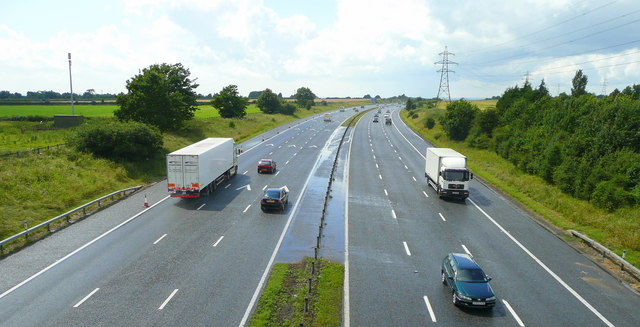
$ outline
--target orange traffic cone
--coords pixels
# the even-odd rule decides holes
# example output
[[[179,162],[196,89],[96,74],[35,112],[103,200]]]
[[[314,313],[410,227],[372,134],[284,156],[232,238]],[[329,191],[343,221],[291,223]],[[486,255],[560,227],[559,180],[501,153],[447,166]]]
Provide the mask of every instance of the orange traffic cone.
[[[145,200],[144,205],[145,207],[149,207],[148,200],[147,201],[147,196],[145,193]]]

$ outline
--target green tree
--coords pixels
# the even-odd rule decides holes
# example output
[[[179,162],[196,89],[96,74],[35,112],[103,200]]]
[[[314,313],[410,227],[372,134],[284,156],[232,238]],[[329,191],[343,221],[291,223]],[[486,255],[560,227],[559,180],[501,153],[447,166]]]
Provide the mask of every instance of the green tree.
[[[587,76],[583,74],[582,70],[581,69],[576,72],[576,73],[572,81],[572,85],[571,94],[572,96],[577,97],[581,95],[586,94],[586,88],[588,80]]]
[[[407,110],[412,110],[417,108],[417,106],[415,102],[410,98],[408,99],[407,100],[405,106]]]
[[[258,99],[259,97],[262,92],[263,91],[251,91],[248,96],[248,99]]]
[[[273,91],[268,88],[261,92],[261,93],[257,99],[256,106],[263,112],[267,114],[272,114],[280,112],[281,104],[279,99],[276,94],[272,92]]]
[[[367,94],[363,96],[363,99],[370,99],[371,98],[370,94]]]
[[[287,115],[292,115],[294,114],[296,110],[296,106],[292,103],[284,101],[283,102],[280,109],[280,111],[281,113]]]
[[[211,102],[212,106],[218,110],[221,117],[226,118],[243,118],[246,114],[246,107],[248,103],[247,99],[239,95],[236,85],[230,85],[223,88],[220,93],[215,94]]]
[[[312,105],[313,106],[315,98],[317,97],[309,88],[305,87],[302,87],[298,89],[294,97],[296,99],[296,103],[301,107],[306,107],[304,108],[310,109]]]
[[[474,117],[479,110],[476,106],[465,100],[458,100],[453,102],[452,102],[447,106],[445,115],[442,121],[443,129],[446,135],[453,140],[463,141],[466,138],[473,123]]]
[[[124,94],[119,94],[116,98],[116,103],[120,108],[114,111],[115,117],[122,121],[132,120],[156,126],[163,131],[178,129],[188,120],[192,119],[197,108],[197,96],[194,90],[199,86],[189,79],[190,72],[179,63],[171,65],[163,63],[151,65],[150,67],[143,69],[141,73],[128,80],[126,87],[128,91]]]

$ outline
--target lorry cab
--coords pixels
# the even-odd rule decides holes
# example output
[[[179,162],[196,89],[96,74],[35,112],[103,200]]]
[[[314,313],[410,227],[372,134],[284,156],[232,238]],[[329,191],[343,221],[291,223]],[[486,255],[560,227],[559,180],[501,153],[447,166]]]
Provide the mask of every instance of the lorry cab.
[[[462,199],[466,199],[469,195],[469,181],[473,178],[473,174],[467,169],[465,156],[451,149],[443,148],[427,148],[425,171],[425,177],[427,177],[428,184],[434,188],[440,197],[448,197]]]
[[[331,115],[327,113],[325,113],[324,116],[323,120],[326,122],[331,122]]]

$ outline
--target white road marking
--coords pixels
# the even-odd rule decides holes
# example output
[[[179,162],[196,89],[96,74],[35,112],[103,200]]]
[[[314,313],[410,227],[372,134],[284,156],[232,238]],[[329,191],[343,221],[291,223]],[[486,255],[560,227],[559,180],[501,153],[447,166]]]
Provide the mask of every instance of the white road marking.
[[[276,177],[280,172],[280,170],[278,170],[275,175]]]
[[[377,163],[375,165],[378,170],[379,168],[379,167]]]
[[[520,327],[525,327],[524,323],[522,321],[507,301],[503,299],[504,300],[502,300],[505,306],[513,316],[516,321]]]
[[[344,170],[343,174],[345,182],[345,192],[344,205],[345,209],[344,220],[344,236],[345,244],[344,271],[343,294],[343,327],[350,327],[350,285],[349,278],[350,274],[349,251],[349,200],[349,174],[350,158],[352,146],[352,141],[349,145],[349,149],[344,167]],[[355,127],[351,133],[350,139],[355,132]]]
[[[425,191],[422,191],[422,192],[425,196],[426,197],[428,198],[429,197]]]
[[[36,273],[25,280],[14,286],[0,295],[0,299],[11,293],[25,284],[44,273],[50,269],[61,263],[70,257],[99,240],[107,235],[138,217],[144,213],[162,202],[166,200],[171,197],[168,195],[157,202],[114,227],[75,250]]]
[[[199,206],[196,210],[199,210],[207,204],[203,204]]]
[[[163,235],[153,243],[154,245],[161,241],[163,238],[167,236],[167,234],[165,234]]]
[[[380,173],[379,175],[379,179],[383,180],[382,179],[382,177]]]
[[[399,156],[398,155],[398,159],[402,161],[402,158]]]
[[[227,188],[231,186],[231,184],[227,184],[224,188],[226,189]]]
[[[473,256],[466,246],[464,244],[462,244],[461,243],[462,247],[467,254],[471,257],[473,257]]]
[[[388,193],[386,189],[384,189],[384,192],[387,197],[388,195]]]
[[[403,240],[403,244],[407,255],[410,256],[411,256],[411,253],[406,242],[404,241]]]
[[[247,184],[241,187],[235,189],[238,190],[242,190],[243,188],[247,188],[248,192],[249,191],[251,190],[250,185],[251,184]]]
[[[261,189],[264,190],[266,189],[268,185],[266,185]]]
[[[423,296],[423,298],[429,312],[432,322],[437,322],[436,319],[435,315],[429,301],[427,296]]]
[[[290,161],[289,160],[285,162],[285,165],[287,165]]]
[[[274,144],[266,144],[266,146],[274,146]]]
[[[88,299],[101,288],[97,288],[95,289],[87,295],[81,300],[72,307],[76,308],[78,307],[82,304]]]
[[[373,155],[373,159],[376,160],[376,157],[377,156]]]
[[[482,213],[492,222],[519,247],[537,263],[555,279],[577,299],[584,305],[593,313],[603,322],[610,327],[614,327],[614,325],[610,322],[598,311],[580,295],[567,284],[557,275],[549,268],[539,259],[498,223],[473,201],[469,197],[469,201]]]
[[[281,145],[277,147],[280,148],[278,149],[282,148],[282,145]]]
[[[244,209],[243,213],[247,213],[245,212],[250,208],[251,204],[249,205]]]
[[[404,165],[405,169],[407,169],[408,171],[408,169],[407,165]]]
[[[213,245],[213,247],[215,247],[221,242],[224,237],[225,236],[221,236]]]
[[[168,303],[176,293],[177,293],[178,289],[175,289],[169,296],[162,304],[158,309],[158,310],[162,310]]]
[[[412,177],[414,181],[417,181],[415,177],[413,175]]]
[[[252,191],[251,190],[250,184],[247,184],[246,186],[248,191]]]
[[[273,154],[273,150],[272,152],[269,152],[269,155],[272,155]]]
[[[248,172],[248,170],[244,172],[243,175],[246,175]]]
[[[443,213],[438,213],[442,220],[446,222],[446,220],[442,214]]]
[[[397,219],[397,217],[395,212],[392,208],[391,213],[393,218],[396,219]]]

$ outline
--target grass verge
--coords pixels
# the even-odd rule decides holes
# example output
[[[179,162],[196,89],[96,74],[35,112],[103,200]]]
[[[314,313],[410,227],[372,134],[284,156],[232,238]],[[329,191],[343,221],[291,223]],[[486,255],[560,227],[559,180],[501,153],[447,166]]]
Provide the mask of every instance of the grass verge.
[[[468,166],[478,176],[501,190],[544,219],[562,230],[573,229],[583,233],[620,255],[623,249],[627,250],[626,260],[635,266],[640,268],[640,212],[631,208],[624,208],[611,213],[602,210],[583,200],[576,199],[564,193],[538,176],[526,174],[509,162],[492,151],[469,147],[465,143],[452,141],[445,136],[439,124],[431,130],[424,127],[424,120],[429,117],[436,117],[442,114],[436,110],[419,110],[416,118],[407,118],[407,111],[403,110],[401,114],[402,119],[415,131],[424,138],[436,146],[452,148],[468,156]]]
[[[341,264],[319,259],[318,268],[311,282],[311,291],[309,292],[309,279],[311,275],[311,258],[306,258],[298,263],[275,263],[262,293],[249,325],[253,327],[268,326],[297,326],[301,325],[321,327],[340,326],[342,318],[342,288],[344,277],[344,269]],[[308,298],[308,312],[304,313],[305,297]]]

